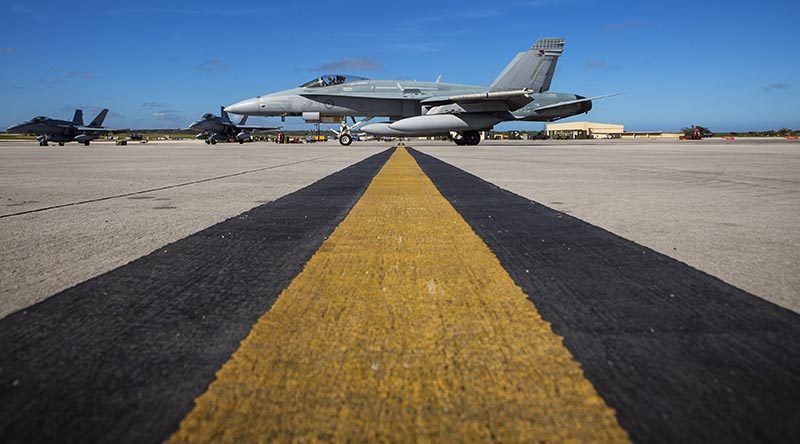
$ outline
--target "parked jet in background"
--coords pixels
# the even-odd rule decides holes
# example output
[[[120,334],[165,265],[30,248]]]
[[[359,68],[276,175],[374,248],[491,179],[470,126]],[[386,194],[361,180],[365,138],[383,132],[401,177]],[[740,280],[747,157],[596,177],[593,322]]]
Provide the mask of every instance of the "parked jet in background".
[[[606,96],[588,98],[575,94],[547,92],[550,87],[558,59],[563,52],[565,41],[560,38],[545,38],[539,40],[528,50],[518,54],[488,87],[449,83],[388,80],[370,80],[359,77],[339,75],[325,75],[292,89],[241,101],[225,108],[229,112],[242,115],[267,116],[302,116],[307,123],[317,123],[331,119],[341,122],[341,129],[337,134],[341,144],[348,145],[352,142],[351,132],[357,130],[377,136],[418,136],[447,134],[459,145],[477,145],[480,141],[479,132],[505,121],[553,121],[591,111],[592,101]],[[375,117],[388,117],[390,122],[365,124]],[[353,125],[347,126],[347,117],[353,118]],[[357,123],[354,117],[365,117]]]
[[[197,138],[205,139],[207,144],[215,144],[221,141],[236,140],[241,144],[250,139],[253,132],[260,131],[269,131],[278,129],[281,127],[269,127],[246,125],[248,116],[245,116],[237,123],[232,122],[227,112],[221,106],[221,116],[216,116],[211,113],[204,114],[201,119],[194,122],[189,126],[189,129],[201,131]]]
[[[76,141],[88,146],[90,142],[104,134],[123,131],[104,128],[102,125],[108,113],[109,109],[103,109],[92,121],[88,126],[84,126],[83,119],[83,113],[81,109],[76,109],[72,122],[40,116],[35,117],[29,121],[7,128],[7,133],[24,134],[35,134],[41,146],[48,146],[48,142],[57,142],[60,147],[67,142]]]

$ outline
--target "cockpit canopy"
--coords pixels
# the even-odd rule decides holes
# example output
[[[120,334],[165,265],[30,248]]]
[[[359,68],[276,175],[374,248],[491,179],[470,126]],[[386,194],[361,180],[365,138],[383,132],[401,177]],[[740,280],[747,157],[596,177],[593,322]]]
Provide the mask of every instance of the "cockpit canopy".
[[[321,76],[299,86],[302,88],[316,88],[336,85],[369,79],[357,76],[334,74],[327,74]]]
[[[44,122],[48,119],[44,116],[35,116],[31,121],[31,122],[38,123]]]
[[[202,116],[203,121],[204,120],[207,120],[213,117],[214,117],[212,113],[207,113]]]

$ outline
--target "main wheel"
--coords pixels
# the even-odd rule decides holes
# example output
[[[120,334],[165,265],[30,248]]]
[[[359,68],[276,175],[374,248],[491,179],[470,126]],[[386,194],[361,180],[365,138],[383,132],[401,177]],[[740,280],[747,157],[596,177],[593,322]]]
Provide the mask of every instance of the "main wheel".
[[[475,131],[468,131],[463,133],[464,140],[465,140],[467,145],[472,145],[470,146],[478,145],[480,142],[480,136],[479,132]]]
[[[90,141],[85,141],[84,144],[85,146],[89,146],[90,145]]]
[[[452,139],[457,146],[463,146],[467,144],[466,138],[461,134],[455,135]]]
[[[210,138],[212,139],[208,139],[210,140],[210,144],[213,145],[215,145],[217,143],[216,139]]]
[[[58,146],[64,146],[64,142],[58,142]]]
[[[339,137],[339,141],[341,145],[345,146],[349,146],[352,142],[352,136],[348,134],[343,134]]]

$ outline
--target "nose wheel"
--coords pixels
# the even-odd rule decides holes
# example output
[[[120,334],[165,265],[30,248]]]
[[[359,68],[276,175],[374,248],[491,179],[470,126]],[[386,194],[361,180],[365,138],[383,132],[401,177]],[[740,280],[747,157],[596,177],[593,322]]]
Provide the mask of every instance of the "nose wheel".
[[[339,137],[339,143],[344,146],[349,146],[352,142],[352,136],[349,134],[341,134]]]
[[[351,117],[354,123],[352,126],[348,126],[346,118],[341,122],[340,131],[330,130],[335,133],[341,145],[345,146],[349,146],[352,142],[353,138],[351,133],[359,128],[371,120],[374,116],[368,116],[361,121],[355,122],[355,117]]]

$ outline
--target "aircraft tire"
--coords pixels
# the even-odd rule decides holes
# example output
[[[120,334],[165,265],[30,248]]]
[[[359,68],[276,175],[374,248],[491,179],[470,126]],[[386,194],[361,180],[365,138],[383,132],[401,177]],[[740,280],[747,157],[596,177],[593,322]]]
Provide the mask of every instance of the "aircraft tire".
[[[352,142],[352,138],[353,137],[348,134],[344,134],[339,137],[339,141],[341,145],[345,146],[349,146]]]
[[[457,136],[452,139],[457,146],[463,146],[467,144],[466,138],[459,134],[458,136]]]
[[[463,138],[466,143],[466,145],[474,146],[479,144],[481,139],[480,138],[480,134],[476,131],[468,131],[463,133]]]
[[[88,146],[90,145],[90,141],[86,141],[82,144],[84,144],[84,146]]]
[[[64,142],[58,142],[58,146],[64,146]]]

